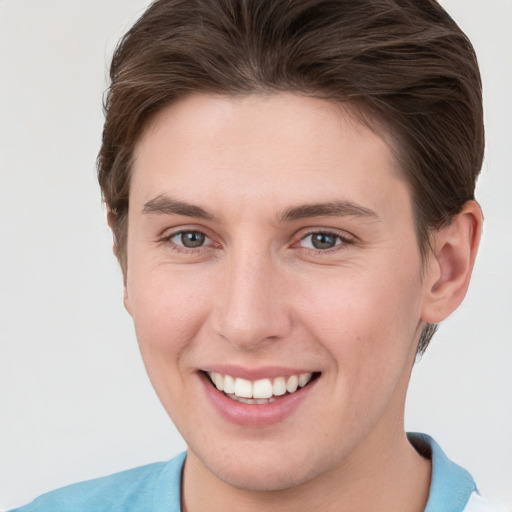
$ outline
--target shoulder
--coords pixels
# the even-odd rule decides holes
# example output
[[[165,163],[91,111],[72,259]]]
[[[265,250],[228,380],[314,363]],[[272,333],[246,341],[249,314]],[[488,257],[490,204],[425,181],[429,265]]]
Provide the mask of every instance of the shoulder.
[[[181,474],[185,458],[185,452],[167,462],[161,462],[139,467],[111,475],[70,485],[43,495],[27,505],[13,510],[11,512],[156,512],[162,510],[176,512],[180,511],[180,496]]]

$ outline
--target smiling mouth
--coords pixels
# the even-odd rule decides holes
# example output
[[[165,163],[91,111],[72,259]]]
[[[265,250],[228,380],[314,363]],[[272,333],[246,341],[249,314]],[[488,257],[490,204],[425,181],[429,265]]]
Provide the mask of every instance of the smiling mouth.
[[[320,376],[320,372],[308,373],[302,373],[294,375],[271,378],[261,379],[253,381],[225,374],[207,371],[209,372],[204,372],[208,377],[211,383],[226,396],[235,401],[247,404],[256,404],[260,405],[272,403],[281,398],[295,393],[305,387]]]

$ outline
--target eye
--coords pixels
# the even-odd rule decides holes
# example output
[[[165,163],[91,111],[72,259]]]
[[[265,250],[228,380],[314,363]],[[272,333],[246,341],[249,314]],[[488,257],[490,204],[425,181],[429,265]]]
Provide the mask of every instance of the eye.
[[[178,246],[182,246],[186,248],[194,249],[195,248],[202,247],[209,238],[203,233],[199,231],[182,231],[173,234],[167,239]]]
[[[306,248],[318,250],[326,250],[331,249],[348,241],[343,238],[338,234],[327,232],[313,232],[315,233],[310,233],[301,239],[301,246]]]

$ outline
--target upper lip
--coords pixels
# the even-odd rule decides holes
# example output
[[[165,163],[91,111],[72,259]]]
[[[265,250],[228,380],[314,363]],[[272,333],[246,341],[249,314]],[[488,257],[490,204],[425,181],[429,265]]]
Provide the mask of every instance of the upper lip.
[[[214,372],[222,374],[226,374],[236,378],[237,377],[253,381],[266,378],[287,377],[293,375],[299,375],[302,373],[318,373],[317,371],[302,367],[269,366],[251,367],[228,364],[211,364],[200,369],[205,372]]]

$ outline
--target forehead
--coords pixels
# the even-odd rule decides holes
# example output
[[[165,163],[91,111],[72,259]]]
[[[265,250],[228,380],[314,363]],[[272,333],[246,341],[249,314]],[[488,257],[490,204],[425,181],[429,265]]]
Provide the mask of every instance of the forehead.
[[[376,209],[392,209],[398,200],[410,204],[410,195],[387,143],[374,131],[359,121],[355,111],[348,105],[342,105],[311,97],[282,93],[271,95],[257,95],[234,97],[195,94],[170,105],[157,114],[141,137],[135,149],[130,201],[144,202],[164,193],[185,195],[184,199],[207,204],[215,201],[225,210],[239,200],[247,205],[285,208],[291,204],[318,201],[351,200]]]

